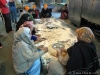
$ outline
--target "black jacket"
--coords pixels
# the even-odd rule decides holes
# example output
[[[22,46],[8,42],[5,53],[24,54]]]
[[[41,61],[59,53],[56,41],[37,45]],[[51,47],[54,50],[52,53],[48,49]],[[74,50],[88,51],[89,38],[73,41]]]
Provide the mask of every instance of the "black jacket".
[[[95,45],[93,44],[95,43],[89,43],[81,42],[77,42],[76,44],[71,47],[67,50],[68,53],[70,58],[69,59],[67,63],[66,70],[67,68],[67,74],[65,75],[72,75],[70,74],[75,75],[92,75],[90,74],[95,75],[96,75],[96,70],[99,69],[99,63],[97,54]]]

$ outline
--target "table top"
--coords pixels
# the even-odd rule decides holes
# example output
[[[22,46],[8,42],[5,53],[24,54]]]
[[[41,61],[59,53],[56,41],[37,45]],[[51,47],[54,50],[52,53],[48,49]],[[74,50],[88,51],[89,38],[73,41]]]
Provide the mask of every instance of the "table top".
[[[56,51],[53,47],[54,44],[59,42],[60,41],[65,41],[67,42],[63,42],[63,44],[66,50],[76,42],[77,42],[77,39],[75,35],[75,34],[74,30],[73,32],[71,28],[67,27],[67,22],[66,24],[63,20],[52,18],[48,19],[44,19],[44,23],[43,20],[42,23],[39,24],[39,23],[36,24],[36,28],[39,30],[38,33],[39,34],[41,34],[41,38],[42,37],[46,38],[46,40],[41,42],[37,44],[36,45],[36,46],[43,45],[47,47],[48,47],[48,52],[43,55],[42,57],[42,61],[44,65],[48,65],[48,63],[52,60],[57,60],[56,53],[57,55],[57,49]],[[49,26],[53,26],[53,28],[48,28],[48,24]],[[36,21],[41,22],[40,18],[39,20],[38,18]]]

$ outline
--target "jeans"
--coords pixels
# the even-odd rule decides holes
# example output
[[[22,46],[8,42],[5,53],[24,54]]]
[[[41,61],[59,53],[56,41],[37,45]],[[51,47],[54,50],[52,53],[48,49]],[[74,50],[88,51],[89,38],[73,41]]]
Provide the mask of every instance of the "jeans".
[[[16,7],[9,7],[11,16],[11,19],[13,23],[17,23],[17,12]]]
[[[6,32],[9,33],[11,31],[12,31],[11,21],[9,12],[8,14],[3,14],[4,19],[5,23]]]

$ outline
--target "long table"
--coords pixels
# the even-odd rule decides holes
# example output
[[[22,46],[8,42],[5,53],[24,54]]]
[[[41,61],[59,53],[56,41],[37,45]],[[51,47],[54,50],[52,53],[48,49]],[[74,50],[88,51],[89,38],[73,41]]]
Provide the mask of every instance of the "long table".
[[[67,22],[66,24],[63,20],[52,18],[48,19],[50,20],[46,19],[44,21],[46,22],[40,23],[42,24],[38,23],[37,22],[36,27],[39,31],[38,32],[38,34],[41,34],[41,37],[45,37],[46,39],[46,40],[41,42],[37,44],[36,45],[36,46],[43,45],[47,47],[48,47],[48,52],[46,53],[41,57],[43,65],[47,67],[48,67],[49,62],[53,60],[58,60],[56,56],[57,54],[57,50],[53,48],[53,46],[54,44],[59,42],[62,41],[68,41],[64,43],[63,42],[64,47],[66,50],[76,42],[77,42],[77,39],[74,31],[72,31],[72,29],[68,27],[67,26]],[[53,28],[47,28],[49,24],[53,26],[57,26]],[[41,19],[37,20],[39,22],[42,20],[39,20]]]

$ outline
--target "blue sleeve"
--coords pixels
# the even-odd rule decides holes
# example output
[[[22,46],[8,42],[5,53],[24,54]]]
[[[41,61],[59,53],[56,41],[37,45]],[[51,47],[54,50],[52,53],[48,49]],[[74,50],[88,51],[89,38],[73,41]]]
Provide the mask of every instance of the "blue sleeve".
[[[37,39],[37,37],[33,35],[31,36],[31,40],[32,40],[36,41]]]

